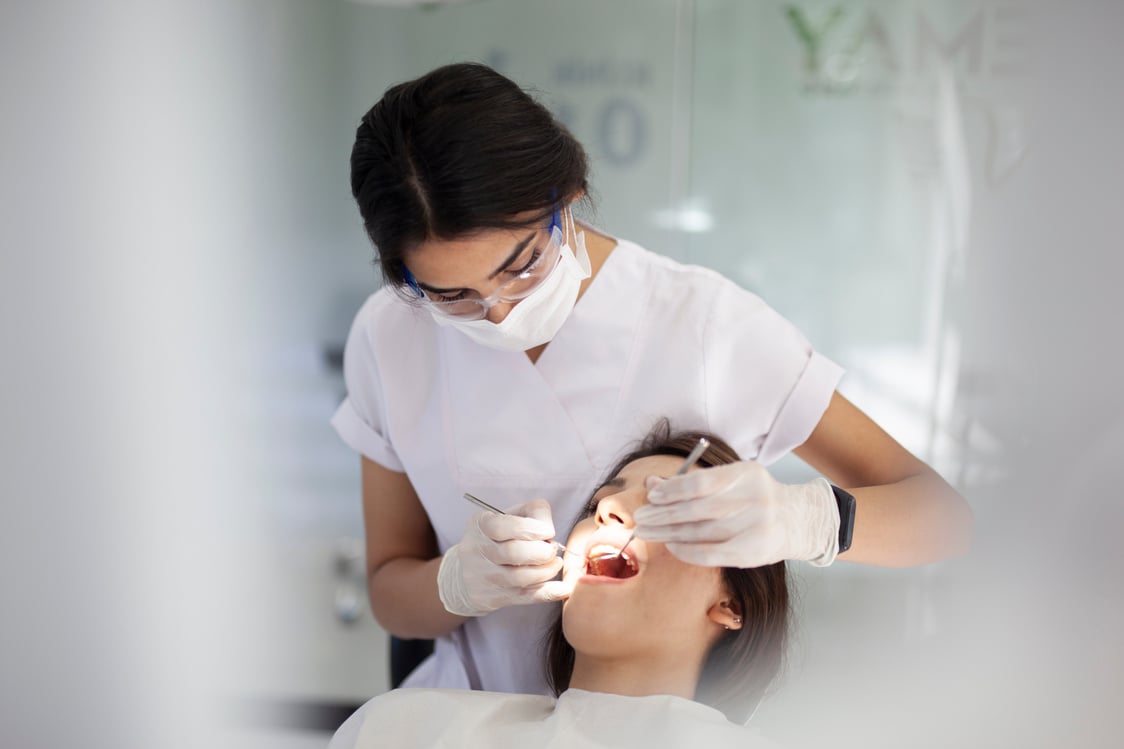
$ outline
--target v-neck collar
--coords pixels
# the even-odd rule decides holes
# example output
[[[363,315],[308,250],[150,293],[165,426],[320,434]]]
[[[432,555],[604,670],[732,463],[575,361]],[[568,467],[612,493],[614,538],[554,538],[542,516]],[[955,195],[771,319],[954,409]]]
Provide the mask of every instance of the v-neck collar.
[[[592,332],[596,335],[596,330],[591,331],[582,322],[585,317],[597,321],[597,312],[587,314],[589,307],[598,308],[605,306],[601,298],[612,293],[613,280],[617,264],[616,260],[624,240],[599,232],[612,239],[615,244],[602,263],[597,273],[576,303],[568,318],[534,363],[524,353],[524,357],[531,366],[539,370],[542,375],[545,371],[543,365],[544,359],[548,361],[546,367],[551,367],[549,361],[563,355],[549,353],[559,348],[575,347],[575,340],[578,348],[582,346],[581,336]]]
[[[461,476],[510,481],[547,481],[564,477],[587,479],[599,469],[604,424],[619,408],[619,397],[642,307],[634,297],[621,301],[621,285],[638,282],[624,274],[632,248],[620,240],[558,333],[535,364],[522,352],[501,352],[481,346],[454,329],[441,329],[444,416],[450,459]],[[513,443],[526,445],[528,449],[512,450]]]

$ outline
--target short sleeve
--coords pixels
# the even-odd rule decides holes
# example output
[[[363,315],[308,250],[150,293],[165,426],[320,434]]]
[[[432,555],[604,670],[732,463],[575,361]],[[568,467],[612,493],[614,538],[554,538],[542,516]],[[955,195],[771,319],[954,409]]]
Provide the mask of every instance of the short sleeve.
[[[842,368],[815,350],[798,329],[757,297],[727,281],[717,294],[704,335],[704,358],[708,420],[715,432],[728,438],[743,457],[769,465],[805,442],[821,419],[843,374]]]
[[[356,316],[345,347],[343,370],[348,394],[332,418],[331,423],[342,440],[350,447],[370,459],[391,470],[401,472],[404,468],[389,439],[384,394],[370,333],[370,321],[375,309],[370,299]]]

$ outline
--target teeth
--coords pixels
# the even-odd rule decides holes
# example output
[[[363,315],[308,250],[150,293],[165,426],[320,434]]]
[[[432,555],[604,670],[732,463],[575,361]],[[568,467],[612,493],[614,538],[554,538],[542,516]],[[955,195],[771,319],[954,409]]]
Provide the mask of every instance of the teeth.
[[[598,576],[622,579],[633,577],[640,572],[637,562],[626,552],[622,553],[620,547],[602,543],[590,547],[585,566],[587,573]]]

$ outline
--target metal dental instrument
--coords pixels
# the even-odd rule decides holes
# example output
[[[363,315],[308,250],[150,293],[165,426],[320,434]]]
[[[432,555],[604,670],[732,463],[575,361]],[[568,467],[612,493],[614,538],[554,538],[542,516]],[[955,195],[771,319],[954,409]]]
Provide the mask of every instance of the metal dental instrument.
[[[710,444],[706,438],[700,438],[699,441],[686,458],[683,463],[674,475],[679,476],[686,474],[690,469],[700,458]],[[635,537],[635,529],[630,535],[627,541],[621,548],[617,555],[623,554],[624,551]]]
[[[464,492],[463,498],[483,509],[489,511],[502,515],[507,515],[509,514],[476,497],[470,493]],[[569,551],[565,546],[553,540],[553,543],[559,551],[570,553],[574,553]]]

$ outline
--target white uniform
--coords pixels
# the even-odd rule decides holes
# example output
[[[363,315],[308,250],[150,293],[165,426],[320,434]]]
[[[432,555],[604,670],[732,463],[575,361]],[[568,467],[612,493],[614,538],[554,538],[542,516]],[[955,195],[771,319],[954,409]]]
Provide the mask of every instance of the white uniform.
[[[457,690],[398,689],[372,699],[351,716],[334,735],[328,749],[352,749],[457,747],[467,749],[492,749],[496,747],[565,747],[569,749],[613,749],[698,746],[761,749],[772,746],[753,729],[729,722],[720,711],[681,697],[662,695],[632,697],[570,689],[557,698]]]
[[[806,440],[826,409],[843,370],[813,350],[801,333],[755,296],[711,270],[679,264],[621,239],[536,365],[523,353],[502,352],[478,345],[453,328],[437,326],[427,311],[407,305],[388,288],[374,293],[358,313],[345,349],[344,371],[348,392],[332,423],[347,445],[390,470],[406,472],[430,518],[441,552],[461,540],[468,517],[478,509],[461,498],[466,490],[502,509],[542,496],[551,503],[558,538],[563,539],[596,482],[620,455],[647,432],[660,417],[669,417],[673,428],[708,430],[726,439],[743,457],[769,464]],[[513,606],[468,621],[449,636],[437,639],[434,656],[411,675],[405,685],[546,694],[540,641],[553,608],[548,605]]]

